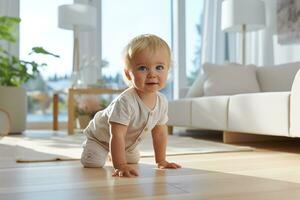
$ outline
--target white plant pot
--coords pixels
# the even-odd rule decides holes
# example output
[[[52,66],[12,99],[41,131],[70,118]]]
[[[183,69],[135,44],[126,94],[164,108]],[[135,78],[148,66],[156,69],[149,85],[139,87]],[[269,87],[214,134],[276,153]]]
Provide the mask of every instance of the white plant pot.
[[[8,134],[10,131],[10,122],[11,124],[10,120],[9,115],[7,112],[0,108],[0,136],[4,136]]]
[[[0,108],[4,110],[8,113],[11,120],[11,124],[10,133],[20,133],[24,131],[25,131],[26,127],[27,105],[27,100],[26,91],[24,88],[18,87],[12,87],[0,86]]]

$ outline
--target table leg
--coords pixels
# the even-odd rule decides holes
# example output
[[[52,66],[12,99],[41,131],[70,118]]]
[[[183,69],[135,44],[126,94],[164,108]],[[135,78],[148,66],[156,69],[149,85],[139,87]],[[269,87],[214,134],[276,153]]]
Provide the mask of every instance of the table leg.
[[[56,92],[53,96],[53,130],[58,130],[58,117],[59,111],[58,109],[59,97],[57,93]]]
[[[75,114],[75,110],[73,109],[75,109],[74,105],[75,107],[74,98],[74,94],[72,89],[69,89],[68,100],[68,133],[69,135],[74,134],[74,128]]]

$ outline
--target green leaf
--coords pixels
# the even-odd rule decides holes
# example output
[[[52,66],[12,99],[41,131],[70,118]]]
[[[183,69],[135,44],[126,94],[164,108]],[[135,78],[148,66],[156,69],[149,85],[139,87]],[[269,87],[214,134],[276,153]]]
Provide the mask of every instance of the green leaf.
[[[33,47],[32,50],[33,51],[28,54],[30,55],[34,53],[39,54],[51,55],[55,57],[59,58],[60,56],[49,52],[47,51],[42,47]]]
[[[15,41],[16,43],[17,34],[17,30],[16,32],[19,23],[21,22],[20,18],[14,17],[5,16],[1,16],[0,19],[0,40],[2,40],[14,43]]]
[[[4,47],[0,46],[0,85],[5,86],[20,86],[24,83],[31,79],[34,79],[39,72],[40,68],[47,65],[44,63],[38,63],[34,61],[27,61],[21,60],[17,57],[9,53]],[[16,28],[20,22],[20,18],[4,16],[0,16],[0,39],[13,44],[16,40],[16,32],[17,34]],[[41,47],[33,47],[31,54],[41,54],[53,56],[58,58],[60,56],[47,51]]]

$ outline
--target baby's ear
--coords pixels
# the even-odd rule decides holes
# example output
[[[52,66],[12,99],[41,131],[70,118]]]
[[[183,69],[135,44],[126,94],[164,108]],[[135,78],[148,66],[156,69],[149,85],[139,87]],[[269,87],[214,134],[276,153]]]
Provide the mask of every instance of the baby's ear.
[[[131,80],[130,73],[129,75],[129,71],[126,67],[124,70],[125,77],[129,80]]]

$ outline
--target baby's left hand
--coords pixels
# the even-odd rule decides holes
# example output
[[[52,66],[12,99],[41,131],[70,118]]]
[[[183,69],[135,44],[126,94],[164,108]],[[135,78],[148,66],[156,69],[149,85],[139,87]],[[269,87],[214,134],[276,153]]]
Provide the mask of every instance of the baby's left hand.
[[[175,163],[169,163],[169,162],[165,160],[163,161],[159,161],[161,162],[157,163],[158,168],[161,169],[169,168],[174,169],[181,168],[181,166]]]

